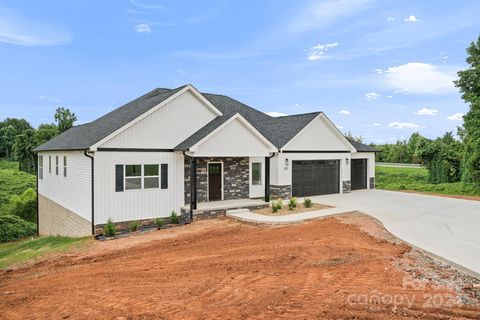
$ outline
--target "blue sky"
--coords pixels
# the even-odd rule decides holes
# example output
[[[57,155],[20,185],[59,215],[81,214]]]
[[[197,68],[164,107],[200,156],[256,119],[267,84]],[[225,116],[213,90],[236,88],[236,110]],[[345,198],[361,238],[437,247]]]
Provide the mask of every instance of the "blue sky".
[[[322,110],[343,131],[361,135],[369,142],[391,142],[417,131],[431,139],[462,124],[460,115],[469,110],[452,84],[458,70],[465,68],[466,46],[480,35],[480,1],[380,1],[358,0],[320,1],[220,1],[161,1],[147,0],[113,1],[45,1],[0,1],[0,119],[7,117],[24,117],[34,125],[52,121],[55,107],[66,106],[77,114],[80,123],[88,122],[156,87],[175,87],[189,82],[203,92],[226,94],[262,111],[292,114]]]

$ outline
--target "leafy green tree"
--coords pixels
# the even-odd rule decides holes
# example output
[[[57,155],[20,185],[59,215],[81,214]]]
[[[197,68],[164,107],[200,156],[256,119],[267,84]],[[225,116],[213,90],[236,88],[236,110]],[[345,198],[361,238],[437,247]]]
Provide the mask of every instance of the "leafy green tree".
[[[345,134],[346,137],[351,139],[355,141],[360,143],[364,143],[364,138],[360,135],[355,135],[351,132],[350,131]]]
[[[14,159],[14,155],[13,148],[15,141],[15,137],[20,134],[28,130],[33,128],[31,126],[25,119],[7,118],[4,121],[0,122],[0,157],[5,157],[8,159]]]
[[[465,182],[473,182],[480,187],[480,35],[477,41],[471,43],[467,50],[468,56],[466,61],[469,66],[468,69],[458,72],[459,79],[455,81],[455,85],[459,88],[462,95],[463,100],[469,104],[470,108],[467,114],[463,117],[464,121],[464,129],[462,134],[465,145],[463,160],[463,173],[462,177]]]
[[[58,127],[59,132],[61,133],[71,128],[76,120],[77,120],[76,114],[72,112],[67,108],[61,107],[56,109],[56,112],[54,117]]]
[[[26,190],[20,195],[15,195],[11,198],[10,202],[7,206],[6,213],[18,216],[23,219],[30,222],[36,222],[36,191],[30,188]]]
[[[30,173],[35,173],[35,165],[36,157],[33,151],[33,149],[37,146],[35,137],[36,133],[35,129],[31,129],[27,131],[16,136],[15,140],[14,149],[17,161],[19,162],[19,170]]]

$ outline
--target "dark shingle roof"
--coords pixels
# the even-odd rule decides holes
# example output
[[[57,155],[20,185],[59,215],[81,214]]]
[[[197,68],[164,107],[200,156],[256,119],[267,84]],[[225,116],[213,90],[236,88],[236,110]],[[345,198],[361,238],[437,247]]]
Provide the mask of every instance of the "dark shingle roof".
[[[267,139],[275,146],[280,149],[298,133],[304,127],[320,114],[319,112],[279,117],[272,117],[227,96],[207,93],[201,94],[224,114],[217,117],[175,147],[176,150],[187,150],[218,127],[236,114],[240,114],[251,124]],[[73,127],[44,144],[36,148],[35,151],[58,150],[79,150],[86,149],[98,142],[168,98],[186,86],[182,86],[175,89],[158,88],[112,111],[92,122]],[[363,150],[367,152],[376,151],[375,149],[365,145],[350,141],[359,152]]]
[[[375,148],[370,146],[356,141],[348,137],[346,137],[347,139],[354,147],[358,152],[377,152],[380,151]]]
[[[138,117],[185,87],[184,86],[174,89],[170,89],[158,88],[120,107],[89,123],[73,127],[45,143],[34,149],[34,151],[59,150],[79,150],[88,148]]]

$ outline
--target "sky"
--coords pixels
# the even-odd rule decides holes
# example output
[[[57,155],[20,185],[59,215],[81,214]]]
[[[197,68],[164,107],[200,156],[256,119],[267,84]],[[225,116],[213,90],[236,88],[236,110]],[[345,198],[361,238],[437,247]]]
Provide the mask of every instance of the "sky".
[[[370,0],[306,1],[267,0],[259,1],[235,0],[156,1],[152,0],[80,1],[4,1],[0,1],[0,119],[11,117],[26,118],[33,126],[52,121],[56,107],[67,107],[77,114],[78,124],[91,121],[157,87],[173,88],[189,83],[202,92],[225,94],[264,112],[275,114],[293,114],[322,111],[343,131],[363,136],[366,142],[381,143],[407,139],[414,131],[432,139],[463,124],[461,116],[469,110],[453,84],[457,71],[467,68],[465,61],[467,46],[480,35],[480,1],[374,1]]]

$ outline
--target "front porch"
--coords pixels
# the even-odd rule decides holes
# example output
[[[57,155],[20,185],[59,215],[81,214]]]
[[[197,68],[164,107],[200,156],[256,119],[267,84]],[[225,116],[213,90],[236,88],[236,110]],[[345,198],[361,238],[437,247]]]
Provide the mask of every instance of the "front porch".
[[[227,210],[246,209],[252,210],[262,208],[269,206],[269,203],[264,201],[264,199],[234,199],[232,200],[228,200],[205,202],[201,202],[196,204],[197,208],[193,210],[193,219],[204,218],[212,218],[225,215]],[[184,205],[181,209],[182,214],[190,214],[190,203]]]

